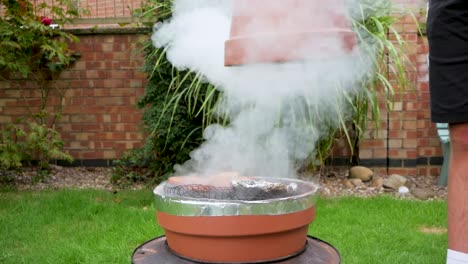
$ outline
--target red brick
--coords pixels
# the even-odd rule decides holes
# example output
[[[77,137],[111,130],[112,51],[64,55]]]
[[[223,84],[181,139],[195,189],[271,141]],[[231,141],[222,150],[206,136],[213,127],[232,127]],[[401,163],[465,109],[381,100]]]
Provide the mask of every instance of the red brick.
[[[104,80],[104,87],[107,88],[120,88],[124,87],[123,82],[122,80],[118,79],[119,80],[111,79],[106,79],[108,80]]]
[[[429,91],[429,83],[427,82],[420,82],[419,85],[418,90],[421,91]]]
[[[417,168],[405,168],[401,167],[403,168],[389,168],[388,173],[389,175],[393,174],[406,175],[416,175],[417,171]]]
[[[144,134],[141,132],[143,131],[135,130],[136,131],[132,133],[126,132],[125,136],[126,140],[138,140],[142,141],[144,138]]]
[[[120,121],[123,122],[133,123],[137,123],[141,121],[141,115],[120,115]]]
[[[360,148],[383,148],[387,145],[385,140],[365,140],[360,142]]]
[[[423,57],[426,58],[428,57],[426,55],[429,51],[429,47],[428,45],[424,45],[420,44],[419,46],[418,44],[418,52],[420,55],[421,53]]]
[[[404,24],[403,29],[405,33],[411,33],[415,34],[419,33],[419,29],[416,23],[417,23],[416,21],[412,21],[413,23],[409,22],[411,23]]]
[[[400,139],[390,139],[388,143],[390,148],[397,149],[402,147],[403,145],[403,141]]]
[[[416,149],[418,145],[417,144],[417,139],[404,139],[403,142],[403,147],[407,149]]]
[[[95,60],[103,61],[105,63],[105,67],[110,69],[112,68],[108,67],[107,66],[108,61],[105,60],[106,56],[104,55],[108,53],[98,52],[95,55]]]
[[[388,154],[388,156],[392,158],[405,159],[406,157],[406,151],[405,151],[401,149],[389,149]]]
[[[116,159],[118,157],[117,152],[118,151],[105,150],[107,151],[103,151],[103,158],[106,159]]]
[[[114,79],[129,79],[133,78],[133,72],[131,71],[123,71],[113,70],[115,71],[111,71],[110,74],[109,78]]]
[[[419,127],[417,127],[417,122],[416,120],[406,121],[407,120],[403,121],[402,120],[403,124],[402,129],[407,130],[415,130]]]
[[[90,122],[96,122],[96,118],[95,115],[73,115],[72,117],[71,115],[70,121],[73,123]]]
[[[414,159],[418,158],[418,151],[416,150],[407,150],[406,153],[407,156],[405,157],[408,159]]]
[[[374,149],[373,152],[374,156],[373,158],[379,159],[383,158],[387,158],[387,150],[385,149]]]

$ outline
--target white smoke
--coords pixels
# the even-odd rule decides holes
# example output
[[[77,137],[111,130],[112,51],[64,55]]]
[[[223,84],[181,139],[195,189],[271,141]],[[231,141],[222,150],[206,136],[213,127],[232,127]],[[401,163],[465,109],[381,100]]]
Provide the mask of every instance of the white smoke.
[[[343,119],[349,119],[352,113],[346,95],[352,95],[359,91],[356,84],[371,68],[368,58],[359,53],[359,48],[346,52],[338,38],[330,37],[320,39],[319,43],[310,43],[316,57],[279,64],[255,64],[232,67],[224,67],[224,42],[230,38],[232,0],[174,0],[174,11],[172,19],[164,23],[157,24],[152,38],[155,47],[166,47],[168,60],[178,69],[190,69],[200,73],[224,94],[217,111],[229,115],[230,123],[226,128],[217,124],[209,126],[204,132],[205,142],[197,149],[191,153],[191,159],[184,164],[176,166],[176,174],[181,175],[195,173],[200,175],[217,173],[225,171],[236,171],[244,175],[280,177],[295,177],[298,165],[314,153],[318,140],[329,131],[328,126],[337,127]],[[326,12],[326,7],[315,16],[322,20],[332,17],[320,12]],[[266,3],[281,3],[281,1],[266,1]],[[327,48],[327,52],[319,53],[322,48]],[[315,1],[321,5],[327,5],[322,1]],[[294,11],[288,15],[295,16]]]

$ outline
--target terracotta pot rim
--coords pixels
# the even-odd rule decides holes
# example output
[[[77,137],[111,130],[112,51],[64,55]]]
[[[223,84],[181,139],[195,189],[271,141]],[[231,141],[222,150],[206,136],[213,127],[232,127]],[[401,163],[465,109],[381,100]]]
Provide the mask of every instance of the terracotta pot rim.
[[[163,182],[155,188],[153,192],[155,196],[155,206],[157,211],[163,212],[171,215],[186,216],[221,216],[256,215],[281,215],[305,210],[315,205],[318,197],[318,185],[307,181],[292,179],[281,179],[284,181],[296,183],[308,189],[300,194],[292,195],[287,197],[253,201],[243,200],[224,200],[201,198],[181,197],[175,196],[171,197],[164,193],[164,186],[168,182]]]

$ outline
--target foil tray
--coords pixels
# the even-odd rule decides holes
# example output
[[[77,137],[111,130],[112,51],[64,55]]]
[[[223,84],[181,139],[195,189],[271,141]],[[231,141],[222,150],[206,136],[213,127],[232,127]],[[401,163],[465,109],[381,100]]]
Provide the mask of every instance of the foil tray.
[[[287,214],[305,210],[315,206],[319,187],[315,184],[310,182],[294,179],[278,178],[272,179],[264,177],[252,177],[254,181],[263,182],[280,183],[289,186],[297,186],[292,195],[280,198],[257,200],[241,200],[221,199],[203,198],[183,197],[165,193],[165,189],[166,181],[157,186],[154,190],[155,198],[155,206],[157,211],[173,215],[184,216],[228,216],[251,215],[276,215]]]

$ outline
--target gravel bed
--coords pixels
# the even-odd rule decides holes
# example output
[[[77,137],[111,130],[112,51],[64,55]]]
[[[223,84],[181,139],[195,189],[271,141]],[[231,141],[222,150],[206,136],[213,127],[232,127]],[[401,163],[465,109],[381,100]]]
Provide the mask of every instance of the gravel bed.
[[[31,183],[31,179],[35,172],[31,169],[26,169],[20,172],[0,172],[1,173],[7,173],[16,178],[16,187],[20,190],[66,189],[64,188],[115,190],[119,188],[110,184],[110,179],[112,175],[112,168],[94,167],[67,167],[53,166],[52,173],[41,182],[34,184]],[[354,196],[363,197],[370,197],[383,194],[392,195],[396,197],[406,198],[410,199],[414,198],[411,193],[403,195],[396,191],[381,187],[375,188],[369,183],[365,183],[357,187],[351,185],[346,181],[348,174],[348,170],[343,170],[328,171],[325,176],[312,175],[302,176],[302,179],[318,182],[320,186],[320,195],[326,197]],[[416,188],[422,188],[431,190],[435,195],[431,199],[445,199],[447,194],[447,188],[443,187],[437,186],[437,178],[428,176],[411,176],[405,175],[408,181],[406,185],[409,189]],[[145,187],[140,185],[131,186],[132,189],[140,189]],[[387,176],[380,175],[382,178]]]

